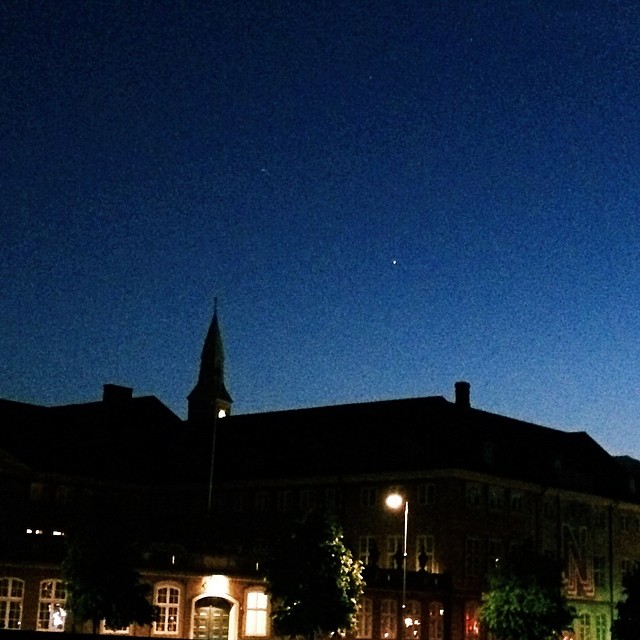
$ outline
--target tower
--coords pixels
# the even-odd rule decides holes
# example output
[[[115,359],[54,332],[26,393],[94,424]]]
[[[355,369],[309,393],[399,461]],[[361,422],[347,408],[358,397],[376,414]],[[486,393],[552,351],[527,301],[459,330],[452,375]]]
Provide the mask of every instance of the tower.
[[[196,385],[188,396],[188,423],[196,425],[212,425],[222,410],[228,416],[233,401],[224,384],[224,355],[216,302],[213,318],[204,343],[198,379]]]

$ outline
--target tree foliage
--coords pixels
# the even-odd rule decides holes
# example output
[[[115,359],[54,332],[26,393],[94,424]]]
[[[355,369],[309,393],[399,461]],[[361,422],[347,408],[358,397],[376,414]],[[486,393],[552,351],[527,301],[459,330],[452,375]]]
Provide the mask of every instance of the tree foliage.
[[[559,564],[551,559],[536,554],[530,550],[526,550],[506,560],[503,567],[498,568],[488,576],[488,590],[483,596],[483,604],[481,610],[481,619],[498,640],[548,640],[562,637],[564,631],[571,629],[575,611],[568,604],[562,590],[562,572]]]
[[[622,580],[624,599],[617,603],[617,618],[613,621],[612,630],[614,640],[637,640],[640,627],[640,565],[635,570],[625,575]]]
[[[112,530],[106,532],[102,526],[91,532],[77,530],[69,533],[66,543],[66,552],[63,564],[63,574],[68,596],[68,606],[76,621],[91,621],[95,634],[102,619],[108,628],[117,629],[125,627],[132,623],[148,624],[154,620],[155,610],[148,599],[149,586],[140,582],[140,577],[136,569],[138,558],[134,545]]]
[[[291,535],[283,538],[267,566],[267,578],[268,588],[273,600],[272,617],[276,634],[284,636],[303,636],[311,640],[316,636],[354,628],[358,603],[363,593],[364,584],[361,563],[355,560],[343,542],[341,528],[335,520],[318,511],[314,511],[297,524]]]

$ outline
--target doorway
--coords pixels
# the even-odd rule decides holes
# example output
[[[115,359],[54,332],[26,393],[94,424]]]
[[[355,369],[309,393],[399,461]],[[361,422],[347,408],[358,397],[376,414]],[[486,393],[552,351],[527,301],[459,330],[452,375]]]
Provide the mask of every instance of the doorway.
[[[195,606],[193,624],[193,638],[200,640],[228,640],[229,634],[229,614],[232,604],[223,598],[217,597],[207,597],[196,601]]]

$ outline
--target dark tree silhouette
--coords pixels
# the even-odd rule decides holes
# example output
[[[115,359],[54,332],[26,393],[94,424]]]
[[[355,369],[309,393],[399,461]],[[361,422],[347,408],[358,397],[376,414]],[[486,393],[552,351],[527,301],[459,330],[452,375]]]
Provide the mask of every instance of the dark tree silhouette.
[[[273,600],[272,617],[276,634],[284,636],[303,636],[309,640],[313,640],[316,635],[348,630],[354,627],[358,603],[362,595],[364,586],[361,563],[354,560],[351,553],[343,543],[341,527],[331,517],[314,510],[298,523],[290,537],[285,537],[279,544],[266,568],[268,588]]]
[[[640,566],[637,566],[634,571],[627,573],[622,580],[624,599],[617,603],[617,617],[613,622],[612,629],[612,633],[614,640],[637,640],[640,627]]]
[[[110,630],[122,628],[132,623],[148,624],[154,620],[155,610],[148,598],[149,586],[142,583],[136,569],[138,558],[134,545],[112,529],[107,530],[102,526],[97,526],[94,531],[76,530],[69,533],[66,543],[66,552],[63,564],[63,574],[68,596],[68,605],[75,621],[91,621],[94,635],[98,631],[102,619]]]
[[[562,637],[564,631],[571,630],[575,612],[568,604],[562,590],[562,571],[558,562],[535,553],[528,548],[505,560],[504,566],[498,568],[488,576],[488,590],[483,596],[483,603],[480,615],[482,621],[498,640],[545,640]]]

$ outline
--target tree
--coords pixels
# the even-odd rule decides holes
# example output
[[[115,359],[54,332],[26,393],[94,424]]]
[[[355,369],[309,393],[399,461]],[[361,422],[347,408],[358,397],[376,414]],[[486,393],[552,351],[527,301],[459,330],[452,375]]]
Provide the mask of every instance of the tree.
[[[614,640],[637,640],[640,623],[640,566],[637,566],[634,571],[627,573],[623,578],[622,582],[625,599],[618,602],[616,607],[618,614],[617,618],[613,621],[612,630]]]
[[[488,580],[489,590],[483,596],[480,618],[492,633],[500,640],[548,640],[552,638],[561,638],[564,631],[571,629],[575,611],[568,604],[562,590],[562,575],[560,565],[555,561],[526,549],[505,561],[505,566],[497,569],[490,574]]]
[[[341,526],[332,518],[318,511],[312,511],[304,519],[297,523],[292,535],[283,537],[266,569],[268,588],[273,600],[272,617],[276,634],[286,636],[303,636],[309,640],[313,640],[314,636],[352,629],[355,625],[357,608],[364,589],[361,563],[355,560],[343,542]]]
[[[111,630],[125,627],[132,623],[148,624],[154,620],[155,608],[148,600],[149,586],[141,583],[136,568],[138,557],[134,545],[113,529],[106,531],[104,526],[97,526],[93,532],[78,530],[69,533],[66,543],[66,552],[63,564],[63,574],[68,596],[68,606],[76,621],[92,621],[93,634],[97,633],[101,620]]]

